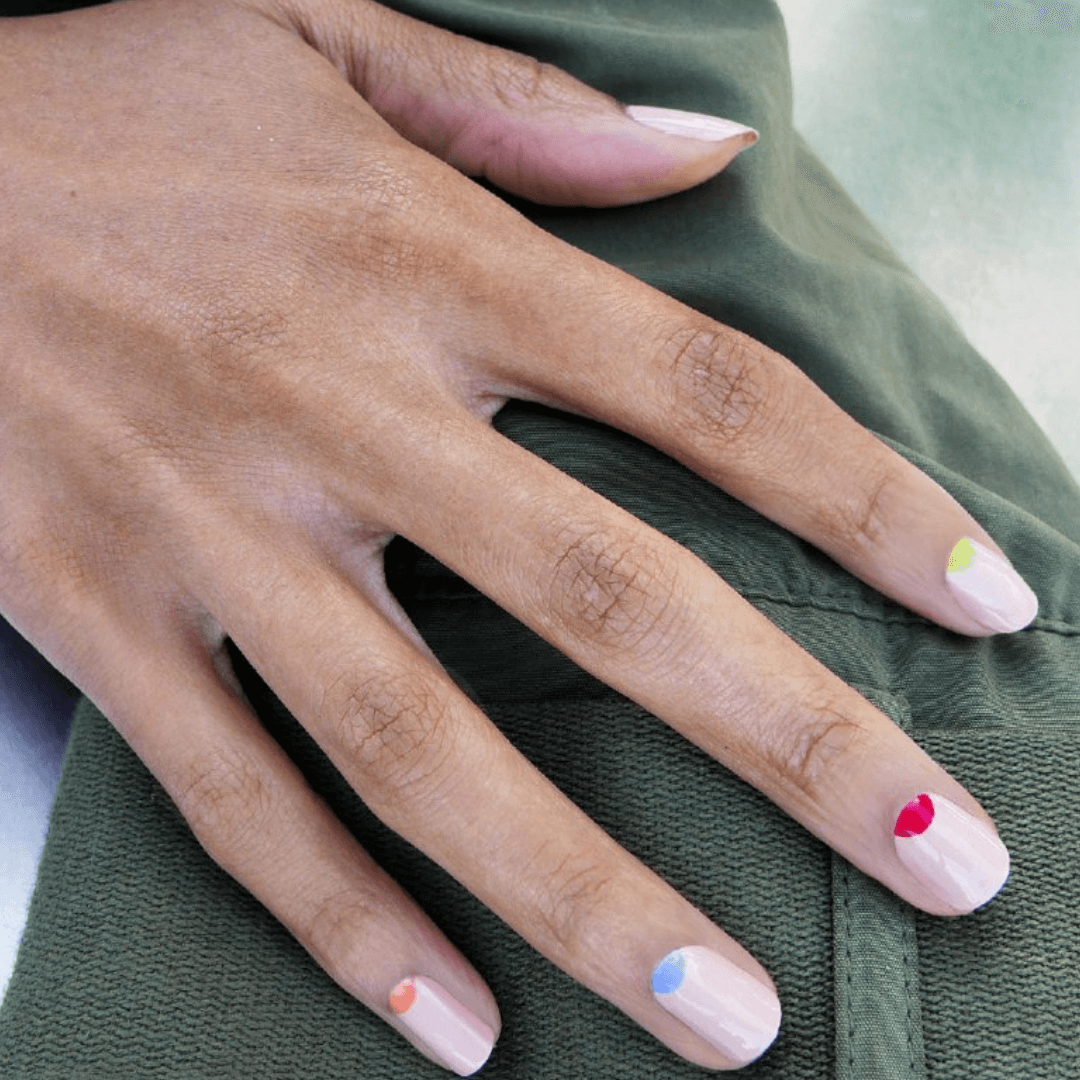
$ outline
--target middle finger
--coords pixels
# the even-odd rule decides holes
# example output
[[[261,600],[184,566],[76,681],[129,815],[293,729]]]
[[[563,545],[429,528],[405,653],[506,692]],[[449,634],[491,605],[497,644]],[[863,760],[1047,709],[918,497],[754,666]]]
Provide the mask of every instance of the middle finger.
[[[396,501],[402,515],[391,527],[441,561],[599,679],[647,709],[754,786],[848,860],[917,907],[939,916],[967,913],[990,899],[1004,884],[1010,864],[992,821],[974,798],[883,713],[783,633],[692,552],[497,432],[462,408],[441,418],[443,458],[402,478]]]

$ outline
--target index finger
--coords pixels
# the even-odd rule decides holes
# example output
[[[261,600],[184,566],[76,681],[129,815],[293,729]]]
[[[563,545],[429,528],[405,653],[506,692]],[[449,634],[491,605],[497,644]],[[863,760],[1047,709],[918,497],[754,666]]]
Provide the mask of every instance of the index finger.
[[[947,491],[845,412],[790,360],[748,335],[705,316],[614,267],[537,230],[527,255],[515,236],[515,275],[492,254],[492,270],[505,290],[521,292],[505,305],[515,318],[500,325],[506,336],[482,359],[507,396],[536,401],[605,422],[655,446],[760,513],[809,542],[884,595],[948,629],[974,637],[1019,630],[1035,619],[1039,602],[997,543]],[[534,273],[520,275],[522,263],[533,266]]]

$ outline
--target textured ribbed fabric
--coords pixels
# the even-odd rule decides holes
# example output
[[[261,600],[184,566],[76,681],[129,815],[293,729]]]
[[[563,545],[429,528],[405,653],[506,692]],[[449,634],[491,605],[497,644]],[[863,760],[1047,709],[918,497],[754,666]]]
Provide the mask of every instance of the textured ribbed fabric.
[[[1080,490],[1034,421],[792,129],[786,42],[778,9],[766,0],[410,0],[389,5],[452,30],[551,61],[623,101],[712,113],[757,127],[762,141],[713,181],[659,202],[615,210],[549,209],[507,200],[544,228],[785,353],[853,416],[952,493],[991,533],[1040,597],[1040,614],[1028,630],[981,641],[955,635],[888,601],[814,549],[647,445],[598,423],[514,401],[495,417],[496,429],[692,549],[775,624],[885,712],[982,801],[1012,854],[1012,878],[986,909],[956,920],[924,915],[860,873],[756,791],[643,710],[597,681],[429,556],[399,537],[387,551],[388,582],[434,651],[510,740],[601,826],[743,944],[774,975],[785,1014],[777,1043],[741,1075],[758,1080],[1073,1080],[1080,1075],[1080,965],[1077,777],[1080,765]],[[233,1080],[421,1080],[448,1076],[332,982],[279,924],[205,855],[160,787],[91,702],[78,708],[24,941],[0,1016],[0,1076],[7,1080]],[[553,967],[435,864],[380,824],[234,648],[240,678],[262,720],[349,828],[470,959],[495,993],[505,1026],[482,1076],[497,1080],[674,1080],[703,1076],[616,1009]]]

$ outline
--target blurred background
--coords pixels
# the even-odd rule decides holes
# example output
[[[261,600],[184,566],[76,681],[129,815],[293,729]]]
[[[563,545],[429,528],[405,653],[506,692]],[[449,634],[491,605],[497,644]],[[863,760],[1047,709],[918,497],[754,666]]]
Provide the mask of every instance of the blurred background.
[[[788,26],[794,80],[796,126],[911,267],[944,302],[969,338],[1008,382],[1080,479],[1080,86],[1080,3],[937,0],[923,4],[898,4],[893,0],[778,0]],[[26,916],[78,692],[0,618],[0,997],[7,987]]]

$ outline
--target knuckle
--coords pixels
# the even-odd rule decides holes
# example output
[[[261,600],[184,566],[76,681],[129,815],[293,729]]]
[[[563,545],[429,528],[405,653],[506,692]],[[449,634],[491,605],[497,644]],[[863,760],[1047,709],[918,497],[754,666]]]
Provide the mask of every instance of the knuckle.
[[[450,263],[441,247],[436,230],[425,236],[418,235],[409,226],[395,227],[384,220],[370,222],[358,240],[350,264],[361,269],[367,286],[379,283],[412,289],[431,279],[447,279]],[[428,215],[427,220],[432,221],[435,215]]]
[[[207,352],[247,359],[279,347],[288,338],[289,318],[279,309],[273,309],[261,304],[245,302],[241,297],[212,297],[208,296],[196,322],[194,333]]]
[[[561,80],[559,69],[528,55],[499,49],[490,53],[486,72],[487,82],[499,102],[509,109],[533,107],[562,97],[555,92]]]
[[[452,731],[449,704],[445,696],[422,673],[397,672],[375,669],[364,672],[348,673],[333,680],[323,693],[318,715],[320,730],[331,732],[364,786],[365,793],[390,800],[427,801],[433,799],[447,776],[452,747]]]
[[[881,470],[869,484],[843,485],[840,501],[832,507],[830,520],[823,524],[823,532],[832,533],[838,543],[855,548],[866,557],[872,557],[886,543],[890,528],[889,523],[892,517],[888,509],[891,494],[900,481],[892,470]]]
[[[337,176],[325,182],[326,197],[314,207],[307,203],[294,217],[302,229],[300,240],[307,252],[304,270],[308,279],[327,289],[353,291],[355,273],[362,273],[367,289],[381,285],[410,286],[435,278],[443,283],[461,270],[460,221],[455,214],[457,203],[447,188],[453,177],[440,176],[438,186],[431,183],[429,157],[410,143],[380,146],[363,160],[344,163]]]
[[[746,335],[720,327],[699,328],[689,327],[680,329],[666,339],[661,350],[670,374],[674,411],[678,421],[699,437],[726,449],[737,443],[745,443],[761,430],[770,398],[769,380],[761,345]]]
[[[365,970],[366,962],[370,957],[371,933],[385,917],[386,912],[380,909],[372,895],[354,888],[347,888],[322,897],[312,903],[300,918],[298,935],[313,952],[323,968],[335,976],[354,980],[356,972]]]
[[[399,148],[397,155],[385,149],[382,155],[368,160],[359,183],[354,168],[350,188],[358,197],[365,212],[364,216],[372,220],[386,220],[394,224],[408,221],[415,216],[421,192],[420,180],[415,171],[409,168],[409,161],[400,156],[414,153],[413,147]]]
[[[419,79],[428,84],[434,82],[458,98],[466,96],[482,101],[492,96],[510,109],[552,101],[567,103],[582,100],[582,84],[563,69],[522,52],[474,40],[464,41],[447,30],[392,15],[383,17],[379,35],[381,49],[366,50],[360,76],[365,99],[377,101],[381,85],[391,85],[400,72],[387,67],[402,55],[407,56],[419,72]],[[377,77],[364,79],[364,69],[377,71]],[[392,39],[397,48],[389,49],[385,44]]]
[[[557,856],[552,865],[543,867],[538,874],[539,882],[531,898],[530,908],[538,930],[547,943],[554,945],[565,957],[591,956],[589,938],[603,917],[603,911],[614,886],[614,876],[610,870],[591,857],[577,852],[563,853]],[[537,864],[547,860],[549,845],[545,844],[537,858]]]
[[[37,588],[47,585],[71,585],[79,591],[93,580],[78,532],[69,532],[60,525],[60,521],[39,512],[24,516],[36,518],[28,528],[20,519],[23,515],[12,514],[0,523],[0,565],[10,572],[3,575],[4,581],[25,582]]]
[[[220,389],[223,381],[228,392],[250,396],[253,379],[264,381],[273,367],[268,357],[289,354],[295,335],[295,319],[284,269],[262,271],[256,267],[245,267],[227,280],[224,271],[207,266],[203,280],[185,280],[175,283],[171,304],[152,315],[166,326],[178,349],[193,361],[193,367],[207,390],[221,400]]]
[[[781,727],[779,737],[769,739],[766,744],[766,756],[773,773],[815,802],[823,802],[838,771],[850,767],[852,747],[865,735],[862,724],[852,716],[830,704],[816,707],[809,716],[804,710]]]
[[[677,609],[676,590],[671,573],[660,553],[638,539],[603,530],[589,530],[564,541],[551,571],[547,609],[562,627],[589,644],[610,652],[659,650],[667,643]]]
[[[194,833],[219,863],[227,868],[241,855],[258,846],[253,842],[265,834],[265,829],[273,816],[276,804],[275,785],[267,773],[247,754],[230,747],[220,747],[198,759],[189,769],[177,790],[175,802]]]
[[[320,215],[333,215],[333,221],[319,221],[317,230],[312,230],[320,260],[333,259],[336,264],[361,267],[365,275],[374,279],[394,281],[419,279],[427,262],[432,261],[438,248],[435,224],[441,216],[441,207],[421,187],[415,161],[408,160],[415,146],[385,148],[380,155],[361,166],[362,180],[352,179],[347,197],[338,201],[338,209],[320,209]],[[425,222],[423,230],[417,228],[417,221]]]

